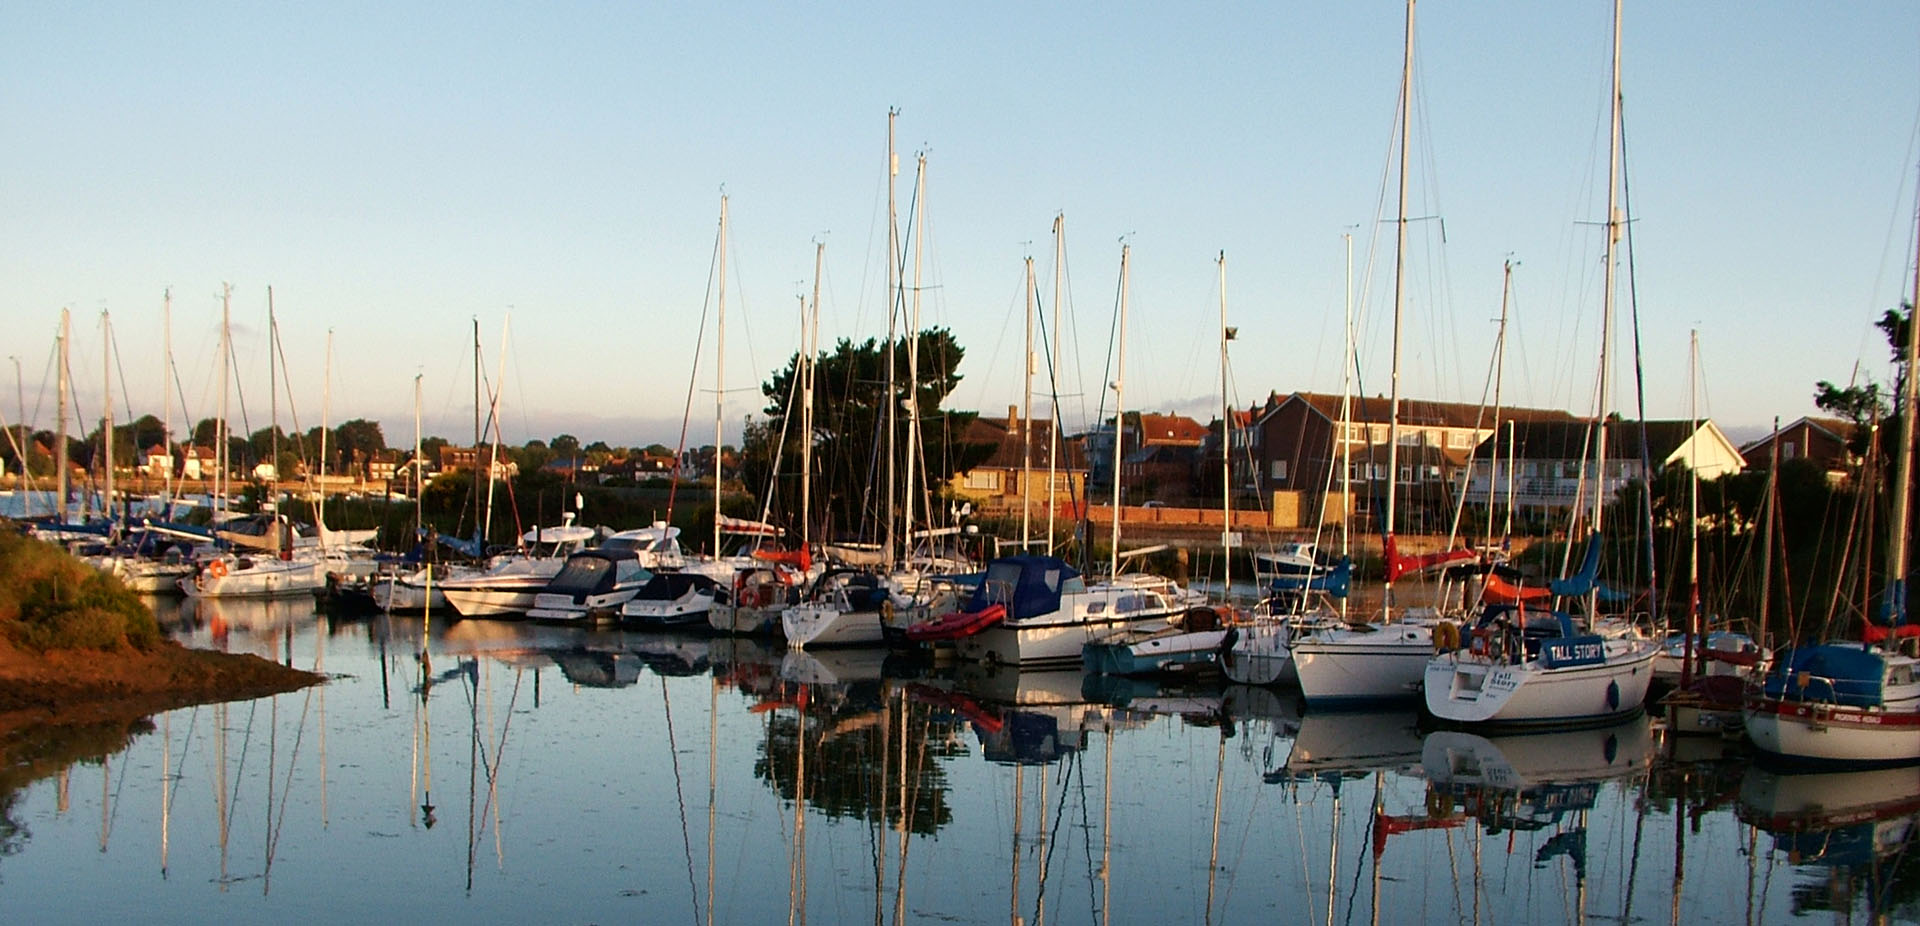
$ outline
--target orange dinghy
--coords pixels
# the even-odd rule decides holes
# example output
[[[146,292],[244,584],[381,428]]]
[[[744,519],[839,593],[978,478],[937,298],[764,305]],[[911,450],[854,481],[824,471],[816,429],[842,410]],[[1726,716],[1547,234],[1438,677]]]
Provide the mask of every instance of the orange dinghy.
[[[952,612],[908,627],[905,632],[908,639],[917,642],[948,640],[970,636],[1006,619],[1007,610],[1004,604],[995,603],[975,612]]]

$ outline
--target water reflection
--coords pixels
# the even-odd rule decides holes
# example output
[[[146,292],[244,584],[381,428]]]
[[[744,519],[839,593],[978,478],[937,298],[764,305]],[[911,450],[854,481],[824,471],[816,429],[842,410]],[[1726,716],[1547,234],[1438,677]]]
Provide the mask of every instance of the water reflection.
[[[177,603],[162,617],[176,638],[323,671],[331,684],[278,698],[176,711],[142,721],[37,729],[0,736],[0,892],[32,921],[81,916],[70,898],[84,893],[88,920],[120,913],[177,919],[383,918],[754,922],[937,921],[1051,923],[1275,921],[1324,923],[1580,921],[1778,922],[1811,915],[1914,920],[1919,882],[1906,859],[1920,813],[1920,770],[1805,776],[1755,770],[1738,744],[1665,737],[1648,719],[1580,732],[1496,737],[1422,728],[1412,713],[1309,713],[1288,692],[1229,685],[1173,687],[1055,673],[896,666],[878,651],[794,651],[763,641],[583,630],[521,623],[323,616],[301,602]]]

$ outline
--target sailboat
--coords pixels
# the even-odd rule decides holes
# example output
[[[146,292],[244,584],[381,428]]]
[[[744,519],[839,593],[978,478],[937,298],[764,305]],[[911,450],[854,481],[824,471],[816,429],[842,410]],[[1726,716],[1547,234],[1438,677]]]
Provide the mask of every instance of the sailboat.
[[[1413,67],[1414,1],[1407,0],[1405,20],[1405,39],[1399,115],[1399,173],[1396,228],[1391,391],[1389,413],[1384,545],[1390,560],[1379,623],[1338,626],[1310,631],[1289,642],[1292,667],[1308,705],[1327,706],[1388,702],[1415,698],[1428,659],[1433,650],[1433,629],[1430,623],[1393,619],[1394,555],[1397,549],[1394,536],[1398,492],[1400,428],[1400,345],[1404,316],[1408,168]]]
[[[1425,667],[1423,690],[1427,710],[1440,720],[1465,724],[1560,726],[1605,723],[1641,712],[1652,677],[1651,663],[1659,651],[1658,643],[1631,635],[1605,637],[1563,612],[1535,610],[1530,618],[1525,603],[1487,605],[1465,640],[1447,642]],[[1620,102],[1620,2],[1616,0],[1614,11],[1612,83],[1603,323],[1599,376],[1600,415],[1596,418],[1593,523],[1587,565],[1598,569],[1599,524],[1603,524],[1606,409],[1615,284],[1615,250],[1622,223],[1618,206],[1621,143]],[[1554,589],[1554,594],[1595,596],[1594,587]],[[1591,583],[1592,573],[1583,566],[1582,578]]]
[[[1764,752],[1794,760],[1857,766],[1920,762],[1920,647],[1915,625],[1907,624],[1907,572],[1915,442],[1915,411],[1920,385],[1914,374],[1920,355],[1920,325],[1910,324],[1899,410],[1901,419],[1887,548],[1887,584],[1880,610],[1888,626],[1867,624],[1861,641],[1834,641],[1789,649],[1766,677],[1762,690],[1749,696],[1741,712],[1749,739]],[[1920,258],[1917,254],[1914,287],[1916,304],[1920,304]]]

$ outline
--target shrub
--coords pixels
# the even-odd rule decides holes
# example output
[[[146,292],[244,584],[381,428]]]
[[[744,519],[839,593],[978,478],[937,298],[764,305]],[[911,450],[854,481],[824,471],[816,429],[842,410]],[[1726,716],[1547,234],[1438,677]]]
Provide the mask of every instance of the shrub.
[[[116,649],[124,644],[145,650],[162,638],[152,612],[116,579],[97,571],[59,549],[6,531],[0,531],[0,632],[17,645],[43,651],[57,649]]]

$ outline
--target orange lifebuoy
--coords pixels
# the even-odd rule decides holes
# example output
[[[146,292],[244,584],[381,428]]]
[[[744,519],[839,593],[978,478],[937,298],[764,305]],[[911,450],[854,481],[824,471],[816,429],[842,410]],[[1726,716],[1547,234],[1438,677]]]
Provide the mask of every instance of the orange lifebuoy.
[[[747,586],[741,590],[738,596],[738,603],[739,607],[754,608],[758,607],[764,604],[762,590],[759,586]]]
[[[205,571],[211,576],[216,579],[225,577],[228,573],[228,569],[224,560],[220,559],[215,559],[208,564]]]

